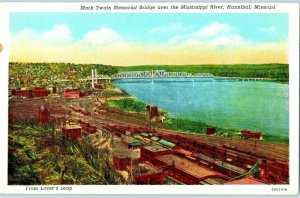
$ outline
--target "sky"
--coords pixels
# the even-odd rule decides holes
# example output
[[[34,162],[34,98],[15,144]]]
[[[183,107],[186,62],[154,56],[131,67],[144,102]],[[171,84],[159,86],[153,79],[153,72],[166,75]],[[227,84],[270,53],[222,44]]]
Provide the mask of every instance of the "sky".
[[[62,13],[46,13],[16,12],[10,14],[10,61],[37,62],[97,63],[121,66],[142,65],[156,65],[160,64],[169,65],[204,64],[233,64],[288,63],[288,15],[276,13],[268,14],[240,14],[180,13]]]

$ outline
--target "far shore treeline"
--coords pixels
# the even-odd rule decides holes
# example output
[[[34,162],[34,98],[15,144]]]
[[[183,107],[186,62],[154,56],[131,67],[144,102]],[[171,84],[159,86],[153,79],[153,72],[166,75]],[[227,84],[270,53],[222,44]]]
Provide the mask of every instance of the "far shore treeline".
[[[215,76],[232,77],[246,77],[269,78],[275,82],[280,82],[287,83],[289,78],[288,64],[241,64],[219,65],[151,65],[129,66],[114,66],[98,64],[83,64],[61,63],[31,63],[9,62],[9,76],[35,76],[39,78],[45,78],[43,77],[54,78],[65,78],[65,74],[71,71],[76,72],[78,77],[86,77],[91,75],[91,68],[97,69],[98,74],[108,75],[112,75],[118,73],[116,72],[131,71],[164,70],[170,72],[187,72],[192,74],[201,73],[210,73]]]
[[[168,72],[187,72],[192,74],[201,73],[209,73],[215,76],[230,77],[236,77],[269,78],[273,81],[278,82],[288,82],[289,77],[289,73],[288,64],[279,64],[275,63],[273,64],[241,64],[219,65],[152,65],[134,66],[118,67],[118,72],[127,71],[135,71],[160,70],[164,70]]]

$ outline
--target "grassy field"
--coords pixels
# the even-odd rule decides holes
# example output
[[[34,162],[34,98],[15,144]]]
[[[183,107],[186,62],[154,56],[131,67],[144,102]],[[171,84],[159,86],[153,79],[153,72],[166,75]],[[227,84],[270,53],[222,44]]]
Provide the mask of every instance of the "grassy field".
[[[136,66],[118,67],[118,72],[129,71],[143,71],[160,70],[164,70],[170,72],[187,72],[192,74],[201,73],[210,73],[215,76],[236,77],[251,77],[266,78],[270,78],[274,81],[279,82],[288,82],[289,76],[288,64],[256,64],[252,65],[248,64],[236,64],[234,65],[146,65]]]
[[[165,127],[176,131],[189,132],[204,134],[206,130],[207,126],[208,127],[210,126],[206,124],[205,123],[192,121],[188,120],[171,118],[168,118],[167,120],[163,122],[163,123]]]
[[[108,100],[108,104],[111,108],[112,107],[127,111],[131,111],[140,113],[144,113],[147,105],[145,102],[138,101],[137,99],[133,98],[122,98],[124,99],[114,100]]]

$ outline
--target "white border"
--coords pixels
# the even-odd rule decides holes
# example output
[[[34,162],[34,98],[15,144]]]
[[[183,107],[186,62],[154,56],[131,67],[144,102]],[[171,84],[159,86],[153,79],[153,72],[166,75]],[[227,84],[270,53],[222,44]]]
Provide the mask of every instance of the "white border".
[[[9,11],[22,12],[29,12],[33,11],[38,12],[88,12],[79,10],[80,5],[131,5],[135,4],[140,5],[168,5],[177,4],[179,7],[181,4],[202,5],[225,5],[232,4],[240,5],[242,4],[247,5],[250,3],[197,3],[135,3],[76,3],[23,3],[16,2],[12,3],[0,3],[0,41],[3,45],[3,50],[0,54],[0,73],[1,107],[0,121],[4,133],[0,139],[1,153],[0,159],[2,163],[0,166],[1,173],[0,188],[2,193],[13,194],[59,194],[152,194],[218,194],[222,195],[229,194],[243,194],[254,195],[258,194],[271,195],[290,195],[298,193],[299,179],[299,85],[299,5],[296,3],[268,3],[264,5],[276,5],[276,10],[218,10],[220,11],[210,10],[201,11],[195,10],[176,10],[176,13],[289,13],[289,63],[290,71],[289,94],[289,108],[290,154],[290,185],[225,185],[205,186],[185,185],[187,186],[175,185],[144,185],[140,186],[130,185],[100,185],[72,186],[73,190],[70,192],[44,191],[26,191],[24,186],[8,186],[7,183],[7,131],[8,125],[7,121],[8,115],[8,97],[7,93],[8,87],[9,27]],[[167,13],[174,13],[174,10],[139,10],[135,11],[127,10],[122,11],[101,11],[104,12],[120,12],[124,13],[129,12],[156,13],[160,12]],[[287,191],[276,192],[272,191],[272,187],[281,188],[287,188]],[[98,11],[88,11],[93,12],[101,13]],[[262,3],[252,3],[262,5]]]

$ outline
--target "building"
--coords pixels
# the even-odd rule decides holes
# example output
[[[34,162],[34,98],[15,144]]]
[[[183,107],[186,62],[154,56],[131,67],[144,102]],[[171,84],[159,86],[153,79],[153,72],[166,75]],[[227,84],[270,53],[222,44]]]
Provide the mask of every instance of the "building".
[[[44,88],[46,87],[37,87],[33,89],[23,90],[19,90],[13,89],[11,92],[13,96],[17,96],[29,98],[40,97],[46,97],[48,96],[50,92],[49,91]]]
[[[49,91],[44,88],[46,87],[36,87],[36,88],[32,90],[32,97],[47,97],[50,93]]]
[[[57,94],[57,87],[52,87],[52,94]]]
[[[165,155],[173,153],[171,149],[168,149],[156,144],[151,144],[153,145],[149,145],[140,148],[140,161],[144,161],[149,162],[159,168],[164,167],[166,164],[156,159],[157,156]]]
[[[154,118],[158,117],[158,107],[153,105],[147,105],[145,111],[146,109],[146,115],[150,117],[150,119],[154,119]]]
[[[72,139],[81,138],[81,127],[78,125],[72,125],[66,124],[62,129],[62,133],[63,133],[65,137],[72,138]]]
[[[156,159],[158,160],[166,166],[164,173],[171,177],[172,177],[186,184],[215,184],[220,183],[220,184],[226,181],[226,176],[210,170],[198,165],[198,164],[184,158],[177,156],[178,155],[168,154],[170,155],[165,155],[157,156]]]
[[[152,145],[148,145],[144,147],[141,147],[141,157],[148,158],[152,158],[154,157],[164,155],[173,153],[172,152],[172,150],[167,148],[165,148],[157,144],[150,144]]]
[[[131,166],[131,159],[129,157],[121,156],[116,156],[114,157],[113,158],[113,167],[118,170],[124,171],[127,170],[127,167]]]
[[[216,131],[215,127],[210,127],[206,129],[206,134],[209,135],[215,134]]]
[[[44,124],[48,122],[49,121],[49,117],[50,115],[48,110],[43,104],[41,107],[40,105],[39,112],[39,122],[43,123]]]
[[[17,96],[29,98],[32,98],[32,90],[12,90],[12,94],[13,96]]]
[[[132,167],[132,171],[133,181],[134,184],[150,184],[154,185],[163,184],[164,181],[163,176],[163,172],[154,166],[146,162],[141,162],[143,163],[139,163]]]
[[[130,136],[129,136],[122,134],[121,135],[121,143],[122,143],[129,149],[134,149],[139,148],[143,145],[141,141],[137,139]]]
[[[80,91],[66,91],[62,93],[62,97],[69,98],[78,98],[82,97],[82,96]]]

